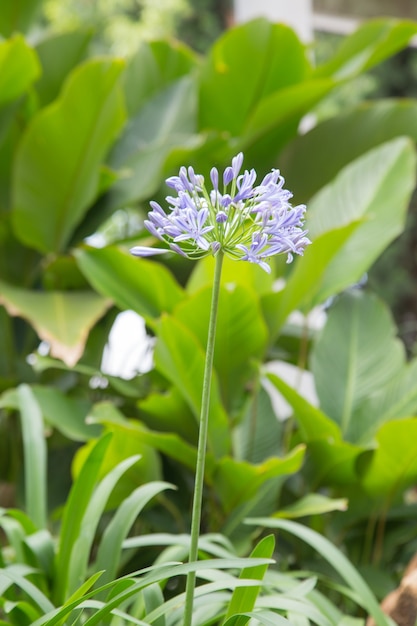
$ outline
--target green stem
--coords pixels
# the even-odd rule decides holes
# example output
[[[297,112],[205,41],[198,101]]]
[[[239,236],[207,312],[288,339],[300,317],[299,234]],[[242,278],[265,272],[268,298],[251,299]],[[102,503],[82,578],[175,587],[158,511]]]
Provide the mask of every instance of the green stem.
[[[210,313],[204,372],[198,444],[191,526],[191,536],[189,562],[192,563],[198,561],[198,541],[200,532],[202,501],[204,482],[205,458],[206,454],[210,396],[216,329],[221,274],[223,257],[223,253],[219,252],[215,258],[215,268]],[[193,603],[196,577],[196,572],[191,572],[187,575],[184,619],[183,626],[191,626],[192,622]]]

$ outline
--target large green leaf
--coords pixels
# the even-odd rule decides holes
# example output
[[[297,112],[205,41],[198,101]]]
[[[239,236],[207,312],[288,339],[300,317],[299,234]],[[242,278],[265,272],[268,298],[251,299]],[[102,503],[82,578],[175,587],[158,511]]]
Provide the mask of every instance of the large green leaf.
[[[197,421],[200,419],[202,387],[205,358],[205,351],[202,347],[193,333],[177,319],[171,316],[163,315],[157,326],[158,339],[155,350],[155,366],[169,381],[177,387],[192,410]],[[218,379],[215,371],[213,371],[211,390],[208,432],[208,441],[210,450],[217,457],[228,453],[231,445],[228,418],[221,401]]]
[[[271,291],[263,295],[261,299],[261,306],[271,334],[274,338],[289,315],[297,309],[309,310],[314,302],[316,294],[320,291],[329,264],[340,251],[361,223],[360,221],[354,221],[344,226],[337,228],[318,236],[314,241],[314,245],[308,247],[303,257],[298,259],[282,291]]]
[[[395,337],[396,329],[388,310],[376,296],[357,291],[342,296],[331,309],[325,326],[314,347],[311,357],[311,364],[321,408],[334,420],[338,423],[345,439],[356,442],[360,439],[364,425],[363,420],[357,418],[356,413],[363,402],[373,393],[386,385],[403,365],[405,358],[403,344]]]
[[[83,247],[74,251],[77,262],[81,270],[94,288],[100,293],[111,298],[119,308],[133,310],[147,318],[157,317],[163,312],[170,312],[182,297],[182,289],[165,267],[155,262],[136,258],[124,251],[116,247],[110,247],[99,249]]]
[[[320,235],[353,222],[363,220],[328,266],[314,300],[319,302],[358,281],[385,248],[402,231],[410,197],[415,185],[416,158],[413,143],[406,138],[398,138],[384,144],[367,153],[344,168],[331,184],[327,186],[316,195],[309,204],[306,221],[309,235],[313,242]]]
[[[225,511],[230,513],[238,506],[254,497],[263,485],[272,478],[285,477],[298,471],[301,467],[305,452],[305,445],[300,445],[284,457],[271,457],[263,462],[255,465],[244,461],[239,461],[229,457],[224,457],[216,464],[213,481],[219,498]]]
[[[319,76],[327,76],[332,75],[340,79],[351,78],[381,62],[407,46],[410,40],[417,32],[417,24],[410,20],[401,20],[380,18],[374,20],[370,20],[361,25],[356,32],[344,39],[337,53],[328,61],[316,69],[315,74]]]
[[[275,92],[303,81],[311,71],[304,48],[291,29],[281,24],[272,24],[264,19],[258,19],[228,31],[214,45],[202,69],[200,84],[200,128],[213,128],[228,132],[236,136],[242,132],[250,115],[255,111],[261,101]]]
[[[273,373],[266,373],[267,377],[290,405],[293,409],[295,419],[299,427],[299,435],[302,441],[308,445],[308,452],[305,473],[307,479],[313,490],[323,485],[351,485],[357,483],[358,478],[356,465],[359,457],[368,450],[362,446],[355,445],[342,440],[342,434],[339,426],[322,411],[311,404],[294,389]]]
[[[116,60],[94,60],[86,63],[72,72],[59,99],[38,113],[29,125],[19,145],[14,166],[13,179],[13,222],[16,235],[22,242],[42,252],[58,252],[65,248],[75,228],[83,218],[98,193],[100,167],[107,152],[124,122],[125,117],[120,84],[120,75],[124,64]]]
[[[363,442],[369,441],[374,435],[377,427],[388,421],[406,417],[417,414],[417,360],[415,359],[403,367],[385,384],[378,389],[363,402],[355,417],[357,422],[361,424],[361,434],[360,441]]]
[[[371,457],[365,457],[359,467],[362,477],[361,483],[365,490],[373,497],[384,497],[391,501],[405,489],[415,483],[417,479],[417,418],[405,418],[384,423],[376,435],[377,449]]]
[[[235,151],[244,150],[248,162],[256,164],[259,172],[265,170],[276,160],[277,156],[284,145],[297,134],[298,127],[301,120],[334,86],[334,82],[329,79],[318,79],[314,80],[307,80],[301,83],[283,88],[262,99],[249,117],[240,138],[236,143]]]
[[[236,285],[240,285],[255,292],[257,294],[262,294],[270,292],[273,287],[274,279],[273,275],[265,272],[256,265],[248,262],[241,262],[225,257],[223,261],[222,269],[221,282],[226,288],[234,288]],[[205,257],[196,263],[187,284],[187,291],[191,293],[198,291],[204,287],[212,285],[213,281],[215,262],[215,258],[211,255]]]
[[[239,408],[245,391],[245,387],[253,376],[254,362],[262,358],[266,346],[267,336],[266,328],[260,310],[258,299],[254,293],[241,286],[229,286],[221,289],[219,302],[214,359],[214,366],[218,376],[224,404],[229,413]],[[211,296],[212,288],[206,288],[180,303],[175,310],[175,317],[194,333],[204,350],[206,346],[209,322]]]
[[[156,192],[161,182],[164,163],[171,151],[178,147],[196,147],[202,142],[196,135],[197,88],[194,77],[190,75],[179,79],[154,95],[127,124],[125,130],[111,153],[110,160],[111,167],[122,172],[122,175],[111,190],[108,197],[103,200],[106,207],[110,204],[114,208],[118,208],[135,201],[146,199]]]
[[[42,3],[42,0],[2,0],[0,15],[0,34],[7,37],[18,31],[25,32],[29,29]]]
[[[197,64],[197,58],[194,53],[181,42],[174,41],[161,41],[141,42],[136,52],[128,59],[123,81],[125,96],[129,117],[134,117],[144,105],[148,101],[160,91],[179,78],[188,74]]]
[[[90,39],[92,35],[91,31],[79,29],[79,30],[49,35],[40,42],[36,48],[42,67],[42,74],[36,85],[36,90],[43,107],[48,104],[57,97],[64,81],[72,69],[84,59]]]
[[[9,40],[0,43],[0,105],[3,105],[14,100],[20,96],[25,92],[38,76],[40,72],[40,65],[35,52],[26,43],[21,35],[16,35]],[[0,28],[1,26],[1,17],[0,19]]]
[[[412,99],[374,101],[362,103],[358,108],[334,117],[319,124],[306,134],[300,136],[287,147],[281,158],[281,166],[289,188],[294,191],[298,199],[306,202],[325,185],[331,181],[347,164],[378,145],[399,136],[409,136],[417,142],[417,103]]]
[[[0,303],[4,305],[10,315],[23,317],[33,326],[40,338],[49,343],[52,356],[60,358],[68,365],[74,365],[82,355],[89,331],[98,319],[102,317],[111,304],[109,300],[89,291],[77,292],[38,292],[14,287],[0,280]]]

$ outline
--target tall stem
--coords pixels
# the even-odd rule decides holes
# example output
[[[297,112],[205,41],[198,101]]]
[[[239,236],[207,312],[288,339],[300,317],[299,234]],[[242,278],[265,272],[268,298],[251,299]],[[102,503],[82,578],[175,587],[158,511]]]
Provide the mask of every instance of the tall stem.
[[[197,457],[194,488],[191,528],[191,537],[189,559],[190,564],[198,560],[198,541],[200,532],[202,501],[204,482],[205,458],[206,454],[210,396],[217,318],[223,253],[219,252],[215,258],[215,266],[207,342],[203,383]],[[192,622],[193,603],[196,577],[196,572],[191,572],[187,575],[184,619],[183,626],[191,626]]]

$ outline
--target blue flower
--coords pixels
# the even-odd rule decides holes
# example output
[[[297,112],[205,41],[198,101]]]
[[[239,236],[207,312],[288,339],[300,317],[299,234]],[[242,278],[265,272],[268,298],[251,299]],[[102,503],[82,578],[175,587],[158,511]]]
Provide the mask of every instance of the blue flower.
[[[264,177],[260,184],[256,185],[256,173],[254,169],[240,173],[243,163],[243,154],[239,153],[232,160],[232,165],[225,168],[222,177],[214,166],[209,174],[213,189],[207,190],[203,176],[195,173],[193,168],[180,167],[179,175],[167,178],[166,183],[177,195],[166,196],[168,209],[164,210],[157,202],[150,202],[151,209],[144,223],[151,234],[168,245],[168,249],[137,246],[131,249],[131,253],[138,256],[147,256],[171,251],[193,259],[222,252],[231,258],[257,264],[264,270],[270,273],[269,259],[278,254],[287,254],[287,262],[292,262],[293,254],[302,255],[306,246],[311,243],[307,236],[307,231],[303,229],[305,205],[291,206],[292,193],[284,188],[284,179],[275,168]]]

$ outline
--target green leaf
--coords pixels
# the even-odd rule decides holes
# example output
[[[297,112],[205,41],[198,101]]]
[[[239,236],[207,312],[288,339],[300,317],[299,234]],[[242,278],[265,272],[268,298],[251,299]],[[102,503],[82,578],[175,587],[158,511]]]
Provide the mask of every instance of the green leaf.
[[[237,613],[250,611],[254,608],[261,586],[257,587],[246,587],[236,588],[228,605],[225,621],[230,617]],[[275,540],[274,535],[268,535],[261,540],[252,551],[249,557],[262,557],[271,558],[273,554],[275,546]],[[247,578],[262,581],[267,570],[268,566],[264,565],[253,568],[246,568],[241,571],[240,578],[244,579]],[[240,626],[245,626],[249,620],[243,621],[239,621]]]
[[[152,498],[153,498],[164,490],[175,488],[168,483],[155,481],[136,488],[120,505],[112,519],[108,524],[103,534],[98,550],[96,560],[94,566],[95,570],[105,570],[100,582],[103,584],[115,579],[120,562],[123,541],[125,540],[139,514]]]
[[[60,358],[69,366],[74,365],[82,355],[89,331],[99,318],[103,316],[111,304],[109,300],[103,298],[92,292],[40,292],[17,288],[0,281],[0,303],[4,305],[10,315],[23,317],[33,326],[40,338],[49,343],[52,356]]]
[[[343,498],[334,499],[319,493],[310,493],[298,500],[293,504],[280,509],[274,516],[279,518],[294,519],[314,515],[320,515],[328,512],[339,511],[347,511],[347,500]]]
[[[160,91],[181,77],[189,74],[197,64],[198,59],[191,49],[187,48],[184,44],[178,41],[162,41],[141,42],[136,52],[128,59],[123,79],[123,83],[127,107],[130,117],[135,116],[144,105],[148,101]]]
[[[358,30],[348,37],[344,38],[338,52],[327,62],[317,68],[315,74],[319,76],[327,76],[332,75],[340,79],[352,78],[362,72],[366,71],[407,46],[410,40],[417,32],[417,24],[410,20],[401,20],[380,18],[365,22]]]
[[[329,563],[356,594],[356,596],[361,606],[366,609],[373,618],[378,626],[391,626],[390,618],[383,612],[377,600],[368,586],[366,582],[350,562],[346,556],[327,539],[315,531],[298,523],[287,520],[266,518],[259,518],[255,519],[248,519],[247,524],[282,530],[286,531],[299,538],[308,544],[322,556]]]
[[[24,39],[21,35],[14,35],[11,39],[0,43],[0,106],[15,100],[28,90],[40,73],[40,65],[38,59],[34,50],[27,45]],[[1,16],[0,18],[0,30],[1,28]]]
[[[2,0],[2,9],[0,13],[0,32],[3,36],[7,37],[18,31],[25,32],[29,29],[41,5],[42,0]]]
[[[72,71],[74,67],[84,59],[92,34],[90,31],[79,29],[75,31],[60,33],[53,33],[45,38],[38,44],[36,48],[42,67],[42,74],[36,85],[36,90],[42,106],[47,105],[57,97],[64,81],[68,74]]]
[[[108,247],[99,249],[83,247],[74,251],[77,262],[81,270],[94,288],[101,294],[111,298],[119,308],[133,310],[147,318],[159,317],[162,312],[170,312],[182,297],[182,290],[169,271],[160,264],[143,259],[138,259],[116,247]]]
[[[234,286],[229,284],[220,290],[214,359],[214,367],[217,374],[225,408],[231,413],[241,406],[245,392],[245,388],[254,374],[254,363],[262,358],[266,347],[267,339],[267,331],[260,311],[259,300],[255,294],[242,286]],[[175,310],[175,317],[198,338],[201,348],[205,349],[207,342],[211,296],[212,290],[209,286],[178,305]]]
[[[396,337],[396,329],[389,312],[382,302],[376,296],[357,291],[342,295],[330,311],[326,324],[315,345],[311,357],[311,366],[321,407],[331,418],[339,424],[343,437],[352,442],[357,442],[361,439],[364,423],[356,417],[357,409],[371,394],[390,382],[394,373],[404,365],[405,357],[403,345]],[[368,431],[370,424],[365,424]]]
[[[318,236],[312,245],[307,248],[303,257],[297,260],[285,286],[281,291],[270,291],[261,298],[261,304],[271,335],[275,337],[290,313],[298,309],[309,310],[315,301],[317,293],[321,291],[328,267],[332,261],[360,225],[361,221],[354,221],[346,225]]]
[[[243,262],[238,262],[225,256],[223,261],[221,283],[225,288],[232,288],[238,285],[251,290],[257,294],[262,294],[267,293],[273,288],[274,277],[270,274],[266,273],[254,264]],[[211,255],[202,259],[195,264],[190,277],[187,283],[187,292],[194,293],[205,287],[212,285],[214,272],[215,260]]]
[[[97,441],[82,469],[78,478],[72,486],[63,514],[58,552],[56,561],[55,596],[57,602],[61,602],[65,599],[68,588],[69,570],[75,544],[79,536],[83,520],[97,482],[102,462],[107,448],[111,439],[111,434],[107,434]]]
[[[92,60],[77,68],[72,72],[59,99],[36,115],[26,130],[19,145],[14,165],[13,184],[13,224],[16,235],[23,243],[44,253],[61,251],[65,249],[76,227],[85,215],[89,207],[96,198],[99,184],[100,165],[124,122],[125,117],[119,78],[124,65],[120,61]]]
[[[410,141],[404,138],[398,138],[372,150],[343,169],[333,182],[318,193],[308,206],[306,225],[313,243],[320,235],[353,222],[363,220],[328,266],[314,300],[319,302],[358,281],[389,243],[402,231],[411,194],[415,185],[416,160],[414,147]]]
[[[251,499],[265,482],[272,478],[283,477],[298,471],[302,464],[305,452],[305,446],[301,445],[293,449],[286,457],[272,457],[259,464],[254,465],[244,461],[239,461],[229,457],[225,457],[219,460],[215,468],[213,479],[217,494],[225,511],[229,513],[239,505]]]
[[[140,455],[136,455],[131,457],[126,458],[111,469],[98,484],[94,490],[82,518],[78,534],[72,546],[70,560],[69,558],[66,586],[64,592],[65,599],[76,590],[84,581],[86,577],[88,564],[92,547],[96,532],[100,519],[110,495],[114,488],[125,472],[140,460]]]
[[[54,609],[54,607],[50,601],[42,591],[25,576],[27,576],[34,573],[34,569],[23,567],[19,564],[13,564],[13,565],[0,569],[0,583],[1,595],[3,595],[3,591],[12,585],[15,585],[21,589],[42,611],[46,613]]]
[[[349,163],[375,147],[400,136],[408,136],[417,142],[417,103],[413,100],[400,99],[365,102],[352,111],[338,115],[319,124],[309,132],[298,137],[288,147],[282,155],[282,167],[288,186],[300,200],[306,202],[325,185],[329,183]],[[339,149],[342,143],[343,150]]]
[[[388,422],[382,425],[375,437],[377,444],[377,449],[371,457],[364,457],[363,462],[359,464],[359,471],[362,477],[361,483],[367,493],[373,497],[386,497],[390,502],[408,487],[415,483],[417,476],[417,420],[413,418],[405,418]]]
[[[294,416],[299,424],[301,434],[303,441],[308,442],[323,438],[337,440],[341,440],[341,433],[339,427],[326,415],[319,409],[310,403],[294,389],[275,374],[271,372],[265,371],[265,376],[274,386],[291,406],[294,412]]]
[[[134,490],[137,485],[160,479],[161,473],[161,462],[159,456],[152,445],[147,444],[142,435],[142,431],[133,420],[122,420],[118,423],[112,421],[106,422],[107,402],[95,406],[93,412],[89,414],[89,420],[97,420],[104,424],[104,432],[112,433],[112,438],[102,462],[99,477],[103,478],[126,458],[139,454],[141,458],[140,463],[136,463],[124,473],[123,477],[114,488],[108,503],[108,508],[116,508]],[[73,463],[73,474],[77,477],[91,450],[96,442],[90,441],[78,450]]]
[[[162,373],[169,381],[177,387],[192,410],[198,422],[200,416],[202,387],[205,358],[205,352],[192,332],[177,319],[167,315],[163,315],[157,326],[158,334],[154,357],[156,369]],[[231,445],[228,418],[221,401],[218,379],[213,370],[209,414],[208,437],[209,449],[217,458],[227,453]]]
[[[277,91],[298,83],[304,80],[310,71],[304,47],[291,29],[281,24],[272,24],[265,19],[258,19],[235,28],[231,29],[218,39],[210,52],[202,69],[200,83],[200,128],[213,128],[223,131],[227,131],[236,136],[241,134],[248,120],[263,99]],[[230,105],[235,102],[239,105]]]
[[[141,108],[135,117],[129,120],[123,133],[112,151],[110,158],[110,166],[116,170],[120,170],[122,174],[111,190],[109,196],[103,200],[107,211],[109,205],[114,209],[148,198],[157,191],[160,185],[165,161],[170,153],[177,147],[196,147],[203,141],[195,135],[196,129],[197,100],[196,83],[192,74],[179,79],[158,93]]]
[[[323,412],[312,405],[281,379],[273,373],[266,373],[267,377],[293,408],[295,418],[299,427],[299,435],[302,441],[308,444],[308,453],[306,467],[306,476],[313,489],[317,488],[321,485],[351,485],[356,483],[358,479],[356,465],[357,459],[368,449],[361,446],[356,446],[342,440],[342,436],[339,426]]]
[[[417,360],[415,359],[398,371],[393,377],[366,399],[359,408],[356,415],[356,419],[361,425],[361,433],[360,442],[366,442],[373,438],[377,428],[386,422],[416,414],[417,410]]]
[[[278,614],[270,611],[262,610],[263,611],[246,612],[233,615],[224,624],[224,626],[241,626],[247,623],[249,619],[253,619],[260,624],[264,626],[288,626],[293,623]]]
[[[43,429],[43,422],[40,408],[33,393],[28,385],[21,385],[17,390],[18,399],[22,425],[22,431],[24,454],[25,480],[25,500],[27,513],[39,529],[47,527],[46,464],[46,446]]]
[[[37,385],[31,385],[30,388],[40,408],[43,417],[47,424],[53,427],[70,439],[76,441],[84,441],[98,436],[100,428],[86,423],[86,419],[90,405],[86,400],[79,398],[74,398],[64,394],[56,388]],[[0,407],[3,407],[15,409],[19,409],[17,390],[11,389],[4,393],[0,398]]]

